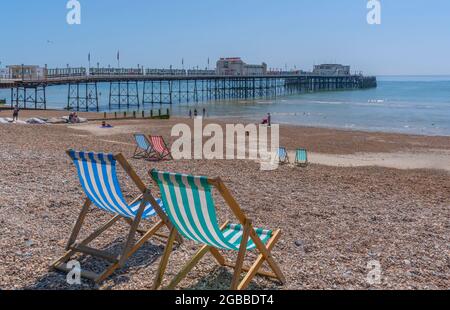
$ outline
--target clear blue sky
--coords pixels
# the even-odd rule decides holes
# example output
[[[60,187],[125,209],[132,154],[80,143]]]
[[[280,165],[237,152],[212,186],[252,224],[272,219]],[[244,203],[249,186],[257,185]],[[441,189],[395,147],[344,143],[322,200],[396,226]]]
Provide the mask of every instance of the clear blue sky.
[[[353,69],[372,74],[450,74],[450,0],[382,0],[382,25],[372,27],[366,23],[366,0],[119,0],[79,0],[82,5],[82,25],[69,26],[66,22],[66,0],[1,0],[0,7],[2,28],[0,54],[1,64],[47,64],[51,67],[70,65],[87,65],[87,53],[91,53],[94,65],[98,60],[102,65],[116,64],[116,51],[120,49],[122,66],[169,67],[181,67],[181,58],[185,59],[186,67],[196,66],[205,67],[209,56],[212,66],[219,56],[240,56],[250,63],[267,62],[270,68],[294,67],[310,70],[314,63],[335,62],[350,64]]]

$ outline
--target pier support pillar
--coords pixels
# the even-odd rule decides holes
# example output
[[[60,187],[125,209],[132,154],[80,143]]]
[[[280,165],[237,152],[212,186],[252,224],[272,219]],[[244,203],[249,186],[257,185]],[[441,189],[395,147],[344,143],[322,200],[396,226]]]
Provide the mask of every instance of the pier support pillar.
[[[11,89],[11,108],[17,106],[22,109],[37,109],[44,110],[47,108],[46,93],[46,85],[36,85],[30,86],[21,86]]]
[[[128,109],[131,107],[136,107],[139,109],[140,105],[139,94],[139,86],[137,81],[121,81],[117,82],[110,82],[109,105],[110,109],[120,109],[124,108]]]
[[[99,111],[99,107],[98,88],[96,82],[89,82],[85,83],[81,82],[79,83],[68,83],[68,95],[67,110],[86,111]]]

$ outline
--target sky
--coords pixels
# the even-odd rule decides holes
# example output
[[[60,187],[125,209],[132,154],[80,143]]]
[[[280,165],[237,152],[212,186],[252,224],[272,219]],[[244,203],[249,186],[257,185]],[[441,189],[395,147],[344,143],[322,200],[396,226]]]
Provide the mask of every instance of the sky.
[[[138,65],[155,68],[181,67],[183,58],[186,68],[198,67],[205,68],[209,57],[212,68],[219,57],[241,57],[248,63],[267,63],[269,68],[281,68],[311,70],[314,64],[335,62],[351,65],[353,70],[375,75],[450,75],[450,0],[381,0],[381,25],[371,25],[367,23],[367,0],[134,0],[81,0],[81,25],[70,25],[66,23],[67,0],[0,0],[0,6],[2,31],[0,38],[0,61],[2,66],[9,64],[46,64],[50,67],[87,66],[90,52],[92,64],[104,66],[117,64],[116,55],[120,49],[121,67],[134,67]]]

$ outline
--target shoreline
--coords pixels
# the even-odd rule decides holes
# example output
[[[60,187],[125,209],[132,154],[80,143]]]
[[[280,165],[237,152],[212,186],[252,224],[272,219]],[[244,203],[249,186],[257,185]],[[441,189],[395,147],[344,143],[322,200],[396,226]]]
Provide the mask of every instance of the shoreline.
[[[294,124],[286,122],[280,122],[279,125],[286,127],[296,127],[302,129],[320,129],[344,132],[375,134],[386,134],[423,137],[450,138],[450,134],[441,134],[419,133],[395,131],[358,128],[347,128],[322,125],[310,125]],[[39,110],[29,109],[27,110],[21,110],[20,113],[21,118],[43,117],[46,118],[66,116],[71,112],[66,110],[56,109]],[[250,117],[238,116],[234,117],[218,116],[209,116],[204,120],[215,120],[221,123],[228,121],[231,123],[245,123],[245,124],[258,122],[257,120]],[[104,113],[107,113],[108,121],[115,121],[114,117],[114,112],[86,112],[81,111],[76,113],[81,117],[86,118],[90,121],[94,120],[99,121],[103,119]],[[12,117],[11,113],[11,109],[7,108],[3,109],[0,106],[0,118]],[[122,115],[126,112],[128,116],[126,120],[134,121],[140,119],[140,113],[137,113],[138,118],[136,119],[129,117],[134,112],[130,110],[130,111],[117,111],[118,115]],[[176,115],[171,117],[171,119],[185,120],[189,120],[189,117]],[[161,108],[162,113],[164,114],[167,108]],[[117,121],[125,120],[117,117]],[[158,109],[154,109],[156,112]],[[10,114],[4,113],[9,112]]]

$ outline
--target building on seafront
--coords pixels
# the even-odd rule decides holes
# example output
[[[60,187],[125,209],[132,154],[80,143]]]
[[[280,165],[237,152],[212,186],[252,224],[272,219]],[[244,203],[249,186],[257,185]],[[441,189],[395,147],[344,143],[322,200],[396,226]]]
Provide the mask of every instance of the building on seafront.
[[[313,74],[317,75],[326,76],[346,76],[350,75],[350,66],[343,65],[339,64],[321,64],[319,65],[315,65],[313,70]]]
[[[7,66],[9,78],[12,79],[23,79],[30,80],[41,79],[45,77],[45,68],[35,65],[9,65],[11,66]]]
[[[236,76],[249,76],[266,75],[267,71],[267,64],[263,63],[260,65],[256,65],[246,64],[242,59],[238,57],[232,58],[222,58],[217,61],[216,73],[217,75]]]
[[[10,73],[8,72],[10,72],[8,68],[0,68],[0,79],[9,79],[10,77]]]

